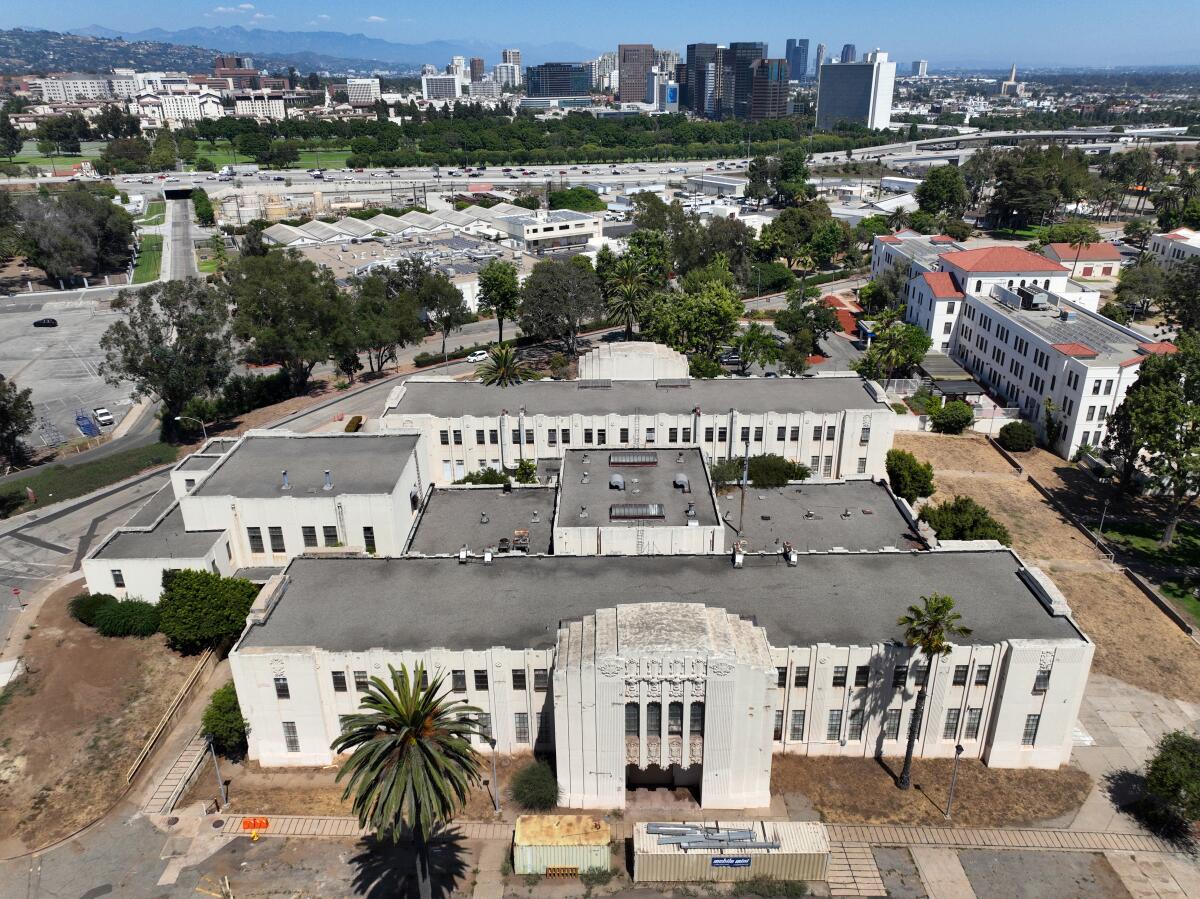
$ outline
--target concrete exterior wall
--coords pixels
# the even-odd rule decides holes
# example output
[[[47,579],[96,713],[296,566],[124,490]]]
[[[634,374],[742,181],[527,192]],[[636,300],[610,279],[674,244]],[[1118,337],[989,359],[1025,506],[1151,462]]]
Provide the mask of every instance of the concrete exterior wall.
[[[742,413],[735,411],[647,415],[627,414],[585,415],[499,414],[485,417],[463,416],[448,418],[389,410],[381,420],[381,431],[417,429],[423,436],[423,466],[433,483],[447,484],[469,472],[487,468],[514,468],[521,459],[561,458],[565,449],[605,447],[609,449],[699,446],[712,460],[740,457],[744,449],[742,433],[749,433],[751,454],[774,453],[814,467],[812,481],[867,479],[884,475],[886,451],[891,448],[895,413],[882,406],[877,409],[852,409],[834,413]],[[563,429],[570,431],[571,444],[564,446],[560,438]],[[629,440],[620,441],[622,427],[629,430]],[[533,444],[523,440],[528,430],[533,430]],[[654,442],[647,440],[648,429],[654,429]],[[520,431],[521,442],[513,441],[513,431]],[[605,443],[599,444],[599,430],[605,431]],[[866,445],[860,441],[864,432],[869,436]],[[585,440],[590,430],[593,442]]]
[[[644,527],[602,526],[592,527],[555,527],[553,541],[555,555],[582,556],[607,555],[685,555],[720,554],[724,552],[724,526],[662,526],[651,524]],[[604,517],[604,510],[597,510],[597,517]]]
[[[91,556],[84,559],[81,566],[89,592],[110,594],[120,599],[140,599],[155,603],[161,598],[162,578],[165,571],[188,569],[211,571],[226,576],[231,575],[238,566],[232,564],[227,554],[229,539],[227,535],[217,540],[210,552],[195,558],[98,558]],[[116,587],[113,571],[120,571],[125,584],[124,588]]]

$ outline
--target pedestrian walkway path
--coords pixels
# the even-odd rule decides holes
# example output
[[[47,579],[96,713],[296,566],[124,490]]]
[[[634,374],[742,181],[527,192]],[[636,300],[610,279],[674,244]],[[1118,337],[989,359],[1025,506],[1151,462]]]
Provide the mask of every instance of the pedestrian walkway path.
[[[828,824],[827,831],[831,844],[840,843],[885,846],[918,846],[1083,851],[1121,851],[1171,853],[1176,851],[1175,847],[1158,837],[1128,833],[1080,832],[1054,829],[982,828]]]
[[[260,838],[271,837],[355,837],[365,835],[369,831],[359,826],[357,819],[350,817],[328,816],[246,815],[210,815],[209,821],[223,821],[221,833],[231,835],[257,833]],[[512,841],[513,826],[506,823],[458,822],[450,830],[465,839]]]
[[[864,844],[832,843],[826,880],[831,896],[864,896],[875,897],[888,895],[869,845]]]
[[[206,748],[206,741],[201,733],[197,732],[187,744],[152,792],[143,806],[143,813],[148,814],[169,814],[177,803],[185,785],[197,768],[203,761]]]
[[[976,899],[976,895],[961,864],[956,850],[942,847],[914,846],[909,850],[918,871],[919,876],[928,893],[930,899]]]

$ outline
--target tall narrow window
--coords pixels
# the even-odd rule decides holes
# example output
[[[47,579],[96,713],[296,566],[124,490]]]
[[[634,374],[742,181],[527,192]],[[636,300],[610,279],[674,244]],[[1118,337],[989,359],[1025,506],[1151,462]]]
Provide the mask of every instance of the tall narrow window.
[[[341,693],[347,692],[347,681],[345,671],[331,671],[332,684],[334,692]]]
[[[885,713],[883,723],[883,734],[885,739],[890,740],[896,740],[899,736],[901,709],[888,709]]]
[[[805,715],[805,710],[793,710],[791,720],[789,738],[792,741],[803,741],[804,737]]]
[[[943,739],[950,740],[956,739],[957,735],[961,711],[959,708],[951,708],[947,710],[943,733]]]
[[[287,678],[284,676],[278,676],[273,678],[274,684],[275,692],[278,699],[290,699],[290,691]]]
[[[281,527],[273,526],[268,528],[272,553],[284,553],[286,550],[284,539]]]
[[[548,688],[548,670],[535,668],[534,670],[533,687],[534,691],[541,692],[546,692]]]
[[[317,547],[316,526],[302,526],[302,531],[303,545],[306,547]]]
[[[1035,745],[1040,722],[1040,714],[1028,714],[1026,719],[1022,737],[1022,745],[1031,746]]]
[[[773,730],[773,740],[776,742],[781,742],[783,738],[784,720],[784,711],[780,709],[775,711],[774,715]]]
[[[336,526],[331,526],[327,525],[322,527],[324,547],[333,547],[339,544],[338,534]]]
[[[976,740],[978,736],[981,720],[982,708],[978,707],[973,707],[968,709],[963,738],[967,740]]]
[[[848,724],[848,731],[847,738],[851,741],[861,741],[864,722],[864,714],[862,709],[853,709],[850,713]]]
[[[794,668],[794,675],[793,682],[795,687],[808,687],[809,681],[809,666],[803,666]]]
[[[512,685],[513,689],[522,691],[527,689],[527,677],[525,669],[512,669]]]
[[[367,692],[369,687],[369,681],[367,671],[355,670],[353,674],[356,692]]]
[[[625,736],[640,736],[640,708],[638,703],[631,702],[625,704]]]
[[[478,713],[477,720],[482,743],[489,743],[493,737],[492,730],[491,715],[488,713]]]
[[[452,692],[458,693],[462,693],[466,692],[466,674],[465,670],[452,670]]]
[[[777,675],[777,687],[786,687],[787,683],[787,666],[776,667]]]
[[[854,684],[855,687],[866,687],[869,683],[870,667],[865,665],[856,666],[856,670]]]
[[[112,569],[110,572],[115,588],[125,588],[126,584],[122,570],[118,569]]]
[[[670,702],[668,708],[668,735],[682,735],[683,725],[683,706],[681,702]]]
[[[833,674],[832,685],[834,687],[844,687],[846,684],[848,670],[847,666],[835,666]]]
[[[658,737],[661,733],[661,704],[657,702],[647,703],[646,710],[647,726],[646,724],[647,735]]]
[[[1046,692],[1050,683],[1051,669],[1043,669],[1038,671],[1036,675],[1032,692],[1035,694],[1041,694]]]
[[[376,553],[376,542],[373,527],[365,526],[363,529],[363,537],[364,547],[367,553],[372,554]]]
[[[287,752],[299,752],[300,748],[297,730],[295,723],[290,721],[283,721],[282,726]]]
[[[969,670],[969,665],[956,665],[954,668],[952,684],[955,686],[964,686],[967,682]]]
[[[247,535],[251,553],[259,554],[263,553],[265,549],[260,527],[247,527]]]
[[[488,672],[484,669],[475,669],[473,675],[475,689],[481,691],[486,691],[488,688]]]
[[[834,741],[840,741],[842,720],[842,710],[839,709],[829,710],[827,726],[827,740]]]
[[[989,665],[980,665],[976,667],[974,681],[975,685],[985,685],[989,683],[991,666]]]
[[[702,736],[704,731],[704,702],[691,702],[689,709],[689,735],[694,736]]]
[[[524,712],[514,713],[514,738],[516,743],[529,743],[530,739],[529,726],[529,714]]]
[[[894,667],[893,672],[892,685],[893,689],[903,689],[906,685],[908,673],[908,666],[904,665],[899,665]]]

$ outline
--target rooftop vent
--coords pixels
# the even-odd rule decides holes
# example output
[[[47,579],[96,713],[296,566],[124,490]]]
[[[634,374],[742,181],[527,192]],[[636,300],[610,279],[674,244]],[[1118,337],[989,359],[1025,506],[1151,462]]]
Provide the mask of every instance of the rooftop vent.
[[[614,452],[609,454],[609,465],[616,466],[656,466],[658,459],[657,452],[649,451],[624,451],[622,452]]]
[[[468,548],[467,544],[463,544],[459,551],[458,556],[458,560],[460,564],[464,564],[467,562],[468,554]]]
[[[698,526],[698,519],[695,507],[695,503],[689,501],[685,514],[688,527],[694,527]]]
[[[289,490],[290,486],[287,469],[281,471],[282,480],[281,489],[284,490]]]
[[[480,517],[480,524],[488,524],[490,520],[486,512],[481,512]]]
[[[611,389],[612,385],[611,379],[580,379],[576,382],[578,389]]]
[[[691,378],[665,378],[656,380],[656,386],[659,388],[689,388],[691,383]]]
[[[1062,307],[1059,312],[1059,317],[1062,322],[1073,322],[1077,320],[1078,316],[1076,311]]]
[[[622,474],[616,473],[611,473],[609,480],[609,488],[623,491],[625,488],[625,480]]]
[[[324,470],[324,481],[323,490],[328,491],[333,490],[333,484],[331,476],[331,471],[327,469],[328,470]]]
[[[683,472],[675,473],[673,480],[673,486],[681,489],[683,493],[691,493],[690,481],[689,477]]]
[[[540,523],[539,510],[535,509],[532,513],[532,523]]]
[[[623,503],[610,506],[610,519],[615,521],[622,520],[666,519],[666,509],[661,503]]]
[[[588,513],[586,505],[581,505],[580,509],[579,518],[582,520],[588,518]]]

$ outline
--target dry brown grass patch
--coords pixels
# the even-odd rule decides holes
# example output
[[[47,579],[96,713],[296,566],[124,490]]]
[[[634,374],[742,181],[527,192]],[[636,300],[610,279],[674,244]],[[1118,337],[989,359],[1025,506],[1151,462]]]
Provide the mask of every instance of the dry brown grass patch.
[[[1066,597],[1081,628],[1097,644],[1092,669],[1170,699],[1200,702],[1200,651],[1190,639],[1121,574],[1072,571],[1049,566],[1047,572]]]
[[[771,787],[773,793],[802,793],[828,823],[894,824],[899,825],[945,825],[944,811],[953,764],[952,759],[914,760],[912,789],[905,791],[896,788],[892,773],[901,770],[902,759],[886,758],[886,767],[875,759],[814,757],[777,754],[773,760]],[[1091,790],[1092,778],[1079,768],[1065,767],[1056,771],[990,768],[978,760],[961,760],[952,811],[955,825],[988,827],[1032,825],[1075,813]]]
[[[971,471],[998,474],[1010,474],[1013,468],[981,435],[963,435],[959,436],[900,431],[894,435],[893,448],[909,451],[920,460],[931,463],[937,476],[938,470]]]

